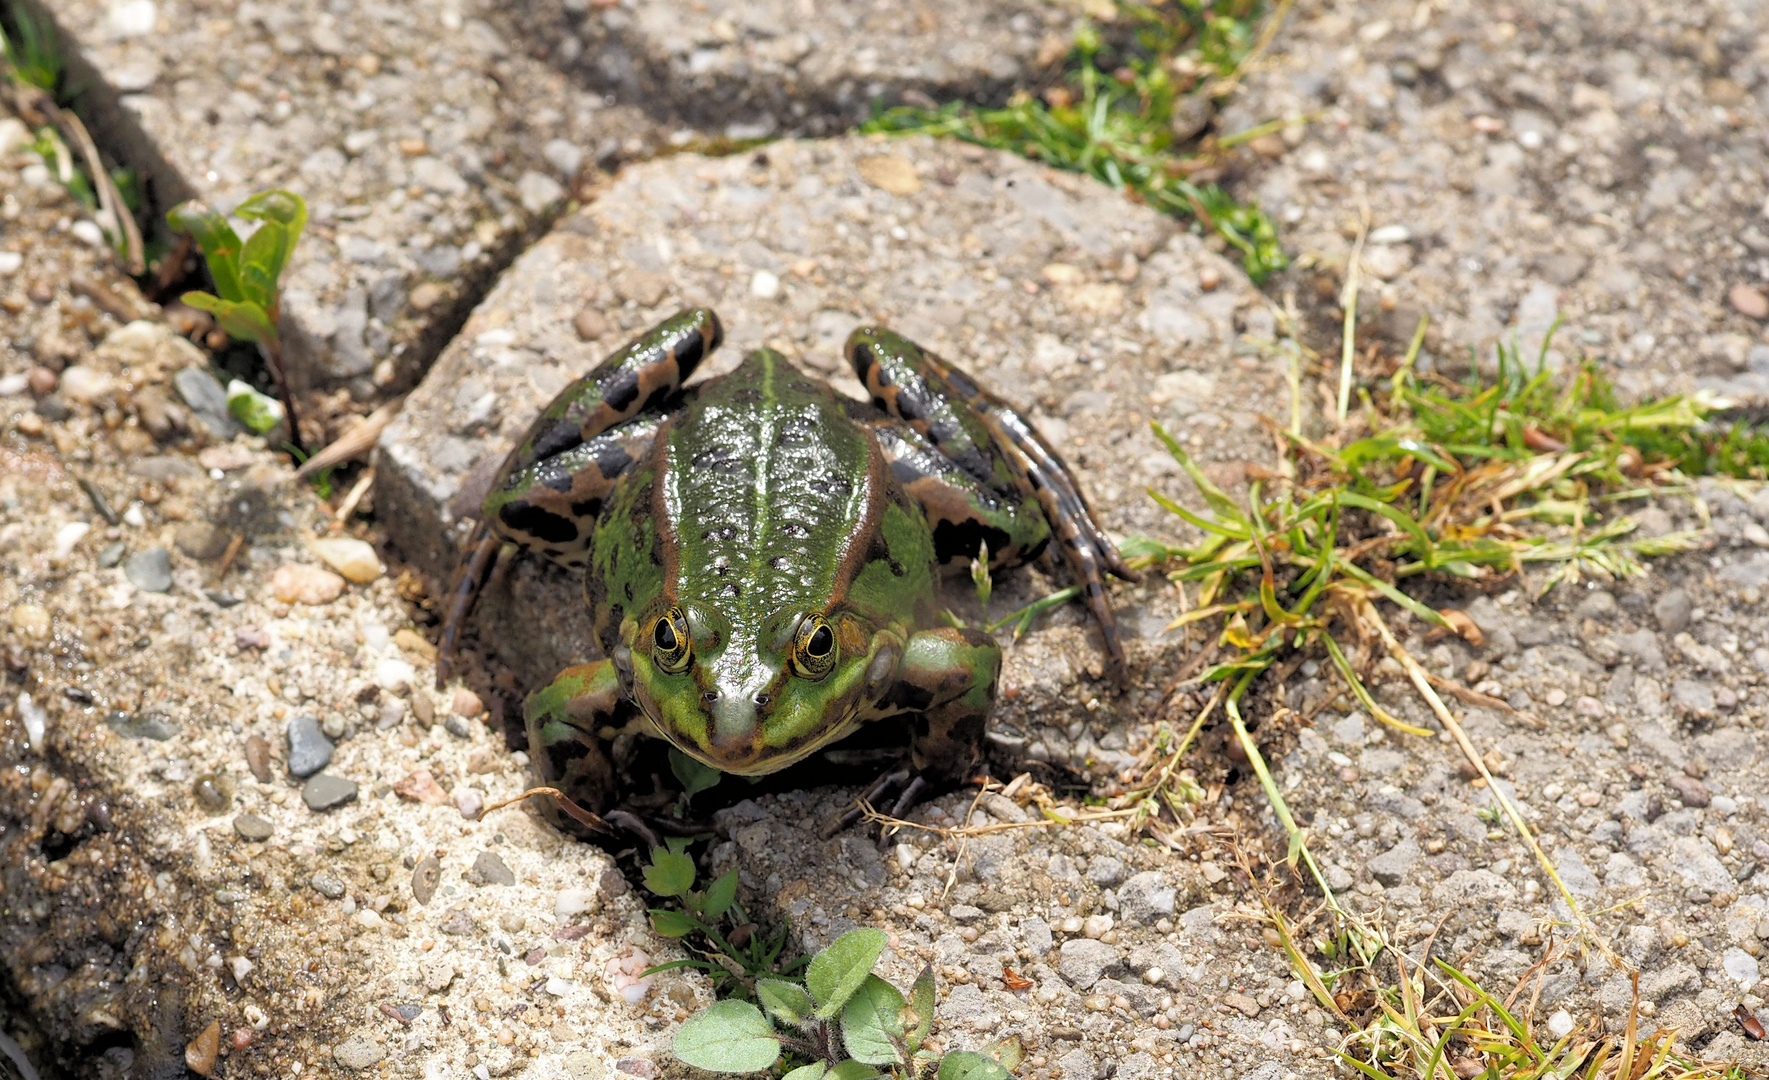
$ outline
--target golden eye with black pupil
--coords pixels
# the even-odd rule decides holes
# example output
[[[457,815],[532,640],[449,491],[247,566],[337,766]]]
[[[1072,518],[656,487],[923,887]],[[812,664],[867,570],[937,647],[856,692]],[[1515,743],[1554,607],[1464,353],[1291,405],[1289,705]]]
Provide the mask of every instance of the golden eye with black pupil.
[[[653,660],[658,667],[666,672],[677,673],[687,669],[690,654],[688,629],[684,615],[679,608],[672,607],[656,620],[653,627]]]
[[[813,615],[805,618],[800,624],[795,641],[792,659],[795,672],[802,677],[810,679],[822,679],[833,667],[837,657],[835,635],[828,623],[820,616]]]

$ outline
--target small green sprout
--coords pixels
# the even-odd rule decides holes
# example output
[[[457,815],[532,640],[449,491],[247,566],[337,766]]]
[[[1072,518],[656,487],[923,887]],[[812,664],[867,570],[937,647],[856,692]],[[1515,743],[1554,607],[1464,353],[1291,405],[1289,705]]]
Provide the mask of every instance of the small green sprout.
[[[282,344],[277,324],[280,311],[280,279],[308,218],[305,202],[297,193],[278,189],[257,194],[235,208],[233,216],[259,224],[243,242],[224,215],[193,199],[170,210],[166,220],[174,231],[190,235],[203,253],[216,292],[190,291],[181,297],[187,305],[213,314],[220,329],[234,338],[259,344],[278,389],[294,449],[303,450],[293,403],[282,361]]]
[[[258,392],[245,382],[237,379],[230,381],[226,391],[227,408],[231,414],[250,430],[257,434],[266,434],[285,418],[284,407],[276,400]]]

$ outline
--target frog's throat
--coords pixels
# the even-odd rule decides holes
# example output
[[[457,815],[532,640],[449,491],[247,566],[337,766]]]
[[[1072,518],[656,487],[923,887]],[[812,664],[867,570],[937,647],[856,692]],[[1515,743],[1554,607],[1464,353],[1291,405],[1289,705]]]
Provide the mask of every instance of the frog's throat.
[[[645,718],[653,734],[694,759],[723,773],[742,776],[761,776],[782,770],[800,762],[831,744],[846,738],[860,726],[863,720],[862,710],[858,706],[840,723],[826,728],[823,733],[790,747],[774,750],[764,747],[758,761],[734,764],[713,759],[697,746],[673,738],[647,714]]]

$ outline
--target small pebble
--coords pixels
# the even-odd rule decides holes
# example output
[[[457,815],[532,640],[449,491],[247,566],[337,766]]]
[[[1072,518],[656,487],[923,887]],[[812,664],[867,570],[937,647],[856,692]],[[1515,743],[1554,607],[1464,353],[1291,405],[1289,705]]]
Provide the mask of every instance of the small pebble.
[[[327,810],[354,801],[358,794],[358,785],[353,781],[323,773],[308,778],[302,789],[302,797],[309,809],[317,812]]]
[[[465,739],[470,738],[471,730],[466,720],[458,715],[449,715],[444,722],[444,727],[450,734],[458,738]]]
[[[485,804],[483,794],[476,788],[465,787],[457,788],[453,794],[454,802],[462,816],[468,820],[477,820],[482,812]]]
[[[587,305],[577,313],[573,320],[573,327],[579,338],[584,341],[595,341],[607,334],[609,327],[606,319],[599,311]]]
[[[427,692],[420,690],[413,694],[412,701],[413,714],[420,726],[426,729],[430,728],[434,721],[434,704],[430,696]],[[398,635],[395,635],[395,641],[398,642]]]
[[[325,768],[332,759],[335,747],[332,741],[325,735],[316,719],[312,715],[302,714],[291,719],[286,726],[286,737],[288,749],[287,769],[290,775],[299,778],[309,777]]]
[[[347,885],[341,878],[327,871],[322,870],[314,874],[310,880],[311,887],[317,892],[329,899],[340,899],[344,897],[347,891]]]
[[[420,905],[427,905],[434,894],[440,879],[440,862],[435,856],[427,856],[414,867],[411,886],[413,895]]]
[[[342,594],[345,584],[344,578],[325,569],[305,564],[284,564],[273,573],[271,583],[276,599],[285,603],[298,603],[310,605],[328,604]]]
[[[51,369],[40,366],[33,366],[27,376],[27,385],[33,396],[42,397],[54,392],[59,384],[59,375]]]
[[[236,833],[243,839],[250,842],[261,842],[267,840],[274,832],[274,824],[267,819],[256,814],[242,813],[234,818],[233,825]]]
[[[232,801],[231,786],[221,777],[215,774],[205,774],[194,780],[192,788],[193,796],[201,807],[211,814],[220,813],[228,809]]]
[[[212,1075],[216,1064],[220,1048],[220,1024],[218,1020],[212,1020],[197,1037],[189,1042],[185,1049],[185,1063],[190,1070],[205,1078]]]
[[[311,543],[311,548],[318,557],[347,580],[360,585],[374,581],[382,575],[384,569],[372,545],[362,540],[345,537],[318,539]]]
[[[418,768],[392,786],[394,793],[403,799],[427,805],[444,805],[448,800],[448,795],[437,782],[428,768]]]
[[[192,521],[181,524],[174,533],[174,541],[179,550],[190,557],[202,561],[214,560],[224,554],[228,546],[230,538],[226,532],[207,522]]]
[[[1748,284],[1741,282],[1732,286],[1728,293],[1728,300],[1735,310],[1748,317],[1759,320],[1769,319],[1769,298],[1763,291]],[[64,388],[67,373],[64,372]]]
[[[163,546],[158,545],[129,557],[124,564],[124,572],[128,581],[144,592],[161,593],[168,591],[172,583],[170,552]]]
[[[466,875],[468,880],[479,885],[490,885],[511,886],[517,882],[514,873],[496,853],[485,850],[477,857],[473,866]]]
[[[267,740],[254,734],[248,738],[245,745],[245,755],[248,767],[255,779],[261,783],[269,783],[272,775],[270,765],[270,746]]]
[[[116,567],[122,561],[127,549],[125,544],[121,541],[115,541],[103,548],[98,556],[97,563],[101,569],[108,569]]]
[[[91,404],[108,395],[114,386],[109,376],[93,368],[82,365],[73,365],[62,371],[60,379],[60,388],[62,395],[84,403]]]
[[[468,718],[478,717],[484,710],[484,706],[479,696],[471,690],[465,687],[460,687],[455,690],[452,700],[452,710],[455,715]]]

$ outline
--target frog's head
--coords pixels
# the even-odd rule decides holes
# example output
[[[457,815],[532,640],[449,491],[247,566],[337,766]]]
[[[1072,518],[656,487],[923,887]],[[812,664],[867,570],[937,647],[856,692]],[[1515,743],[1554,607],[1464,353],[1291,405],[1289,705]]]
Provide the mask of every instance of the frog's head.
[[[894,682],[904,643],[896,631],[876,627],[854,611],[778,611],[747,631],[736,627],[713,605],[681,600],[658,604],[642,618],[632,620],[611,656],[629,693],[668,740],[684,752],[721,771],[755,776],[787,767],[853,730],[865,708],[877,702]]]

